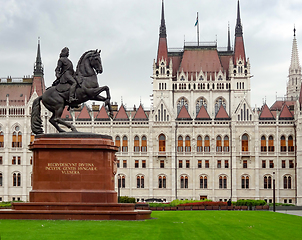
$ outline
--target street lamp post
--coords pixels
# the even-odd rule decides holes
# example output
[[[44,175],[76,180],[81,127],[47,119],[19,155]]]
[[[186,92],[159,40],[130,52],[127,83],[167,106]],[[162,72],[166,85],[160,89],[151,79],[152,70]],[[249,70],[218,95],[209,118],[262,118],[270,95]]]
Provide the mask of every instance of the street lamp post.
[[[275,213],[275,172],[273,172],[273,210]]]
[[[118,179],[118,202],[119,204],[120,194],[120,188],[121,182],[121,178],[120,174],[117,175]]]

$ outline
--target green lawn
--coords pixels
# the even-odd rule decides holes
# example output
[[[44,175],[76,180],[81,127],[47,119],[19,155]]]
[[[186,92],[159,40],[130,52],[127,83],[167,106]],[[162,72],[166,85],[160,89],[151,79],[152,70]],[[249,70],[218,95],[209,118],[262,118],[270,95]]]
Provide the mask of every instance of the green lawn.
[[[13,239],[31,240],[36,239],[82,239],[128,239],[189,239],[251,239],[301,239],[302,235],[302,217],[265,211],[165,211],[152,212],[153,219],[144,221],[66,221],[34,220],[0,220],[0,240]]]

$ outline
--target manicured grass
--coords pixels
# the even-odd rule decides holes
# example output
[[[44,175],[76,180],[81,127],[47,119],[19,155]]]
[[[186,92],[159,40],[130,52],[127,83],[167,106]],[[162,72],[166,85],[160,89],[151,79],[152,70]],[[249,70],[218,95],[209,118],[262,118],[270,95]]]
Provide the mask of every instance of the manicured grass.
[[[12,239],[16,240],[37,239],[82,239],[128,239],[195,239],[295,239],[301,239],[302,233],[302,217],[264,211],[179,211],[175,212],[171,211],[164,212],[160,211],[151,213],[154,219],[143,221],[61,221],[39,220],[0,220],[0,239]]]

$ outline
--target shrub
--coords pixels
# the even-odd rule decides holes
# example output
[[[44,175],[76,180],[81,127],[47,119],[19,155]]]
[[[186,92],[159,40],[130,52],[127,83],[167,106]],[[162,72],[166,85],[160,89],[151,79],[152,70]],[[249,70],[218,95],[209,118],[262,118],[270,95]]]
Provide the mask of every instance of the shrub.
[[[233,202],[232,201],[233,205],[238,206],[263,206],[267,204],[264,200],[256,200],[248,199],[246,200],[238,200],[237,202]]]
[[[135,202],[135,198],[130,197],[126,196],[121,196],[118,198],[118,202],[121,203],[135,203],[136,201]]]

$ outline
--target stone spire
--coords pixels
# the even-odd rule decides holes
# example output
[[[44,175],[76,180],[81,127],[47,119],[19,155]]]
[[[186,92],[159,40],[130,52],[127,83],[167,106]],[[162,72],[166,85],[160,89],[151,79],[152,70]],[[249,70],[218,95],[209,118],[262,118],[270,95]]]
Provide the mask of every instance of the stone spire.
[[[237,37],[241,37],[243,34],[242,26],[241,22],[240,11],[239,0],[238,0],[237,13],[237,20],[235,32],[235,36]]]
[[[294,37],[292,46],[291,63],[289,69],[289,77],[288,75],[289,80],[287,86],[287,97],[290,98],[298,98],[296,97],[300,96],[301,84],[301,67],[299,61],[299,56],[297,44],[296,35],[296,30],[294,27]]]
[[[40,47],[40,37],[38,40],[38,44],[37,55],[35,64],[34,69],[34,76],[43,76],[43,68],[41,56]]]
[[[299,63],[299,57],[297,44],[296,35],[296,30],[294,27],[294,36],[292,48],[291,62],[290,69],[290,73],[291,75],[291,70],[300,70],[301,72],[301,67]]]
[[[162,0],[162,14],[161,19],[160,34],[160,38],[166,38],[167,36],[166,31],[166,27],[164,13],[164,1]]]

